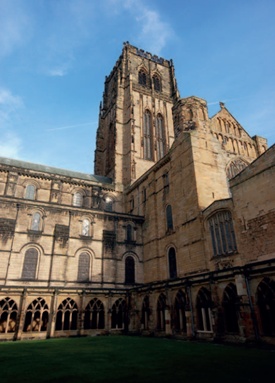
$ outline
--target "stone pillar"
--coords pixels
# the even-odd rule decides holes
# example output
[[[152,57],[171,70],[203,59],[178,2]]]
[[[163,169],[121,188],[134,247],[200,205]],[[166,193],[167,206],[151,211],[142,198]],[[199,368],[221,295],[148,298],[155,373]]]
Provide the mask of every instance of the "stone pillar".
[[[17,329],[14,335],[14,340],[20,340],[22,335],[25,318],[26,304],[27,291],[25,288],[22,293],[20,302],[18,319],[17,321],[17,325],[16,327]]]
[[[170,306],[166,306],[165,309],[165,332],[167,335],[171,335],[172,334],[171,319],[171,315]]]
[[[78,317],[77,332],[78,336],[79,336],[83,335],[84,329],[84,324],[85,306],[84,308],[85,300],[85,296],[86,294],[84,290],[83,290],[82,294],[80,294],[79,314]]]
[[[54,337],[55,328],[56,316],[57,304],[58,292],[55,290],[53,293],[51,304],[51,309],[49,321],[48,332],[47,337],[52,338],[50,337]]]

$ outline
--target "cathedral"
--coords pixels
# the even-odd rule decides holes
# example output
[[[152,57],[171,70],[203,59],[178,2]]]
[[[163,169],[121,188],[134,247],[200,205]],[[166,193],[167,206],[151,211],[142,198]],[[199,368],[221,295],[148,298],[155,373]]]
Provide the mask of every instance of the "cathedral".
[[[230,342],[254,342],[275,343],[275,145],[268,148],[266,139],[259,136],[251,137],[221,101],[219,111],[212,117],[208,115],[207,101],[196,96],[181,98],[177,85],[173,62],[135,47],[126,42],[112,71],[105,79],[103,98],[100,104],[93,175],[23,161],[0,157],[0,340],[39,339],[72,336],[87,336],[122,333]]]

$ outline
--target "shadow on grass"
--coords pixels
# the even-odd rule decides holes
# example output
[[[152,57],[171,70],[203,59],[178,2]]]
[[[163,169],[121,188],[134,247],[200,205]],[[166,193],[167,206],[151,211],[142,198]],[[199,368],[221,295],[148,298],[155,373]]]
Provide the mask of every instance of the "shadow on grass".
[[[267,377],[273,375],[275,359],[275,353],[271,350],[263,350],[250,348],[182,341],[158,338],[148,338],[124,336],[110,336],[108,337],[97,337],[54,339],[39,341],[28,341],[0,343],[1,383],[10,382],[45,382],[49,383],[72,382],[114,382],[140,383],[144,382],[157,383],[172,382],[212,382],[226,383],[239,382],[261,382]]]

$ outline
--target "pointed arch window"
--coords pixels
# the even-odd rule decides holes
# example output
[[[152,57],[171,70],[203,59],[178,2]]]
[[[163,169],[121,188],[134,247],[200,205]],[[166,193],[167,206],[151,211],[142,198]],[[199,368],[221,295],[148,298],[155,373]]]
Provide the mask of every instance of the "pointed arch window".
[[[22,273],[22,279],[29,279],[31,280],[36,278],[36,274],[38,259],[38,253],[37,249],[33,248],[31,248],[26,251],[24,261]]]
[[[78,309],[76,302],[72,299],[71,298],[67,298],[60,304],[57,311],[56,320],[56,324],[55,329],[56,331],[65,330],[75,330],[77,329],[77,325]]]
[[[223,308],[224,315],[225,329],[228,332],[239,333],[239,329],[238,320],[239,312],[238,314],[239,301],[235,284],[231,283],[229,283],[225,289],[224,291],[222,304]]]
[[[15,332],[17,316],[18,316],[18,309],[17,305],[14,300],[8,297],[6,297],[0,301],[0,333],[6,333]]]
[[[275,282],[266,276],[260,283],[257,288],[257,303],[259,311],[260,317],[261,331],[262,335],[267,336],[275,336]]]
[[[41,231],[42,222],[42,218],[40,213],[39,212],[35,212],[32,217],[31,226],[31,230],[34,231]]]
[[[90,269],[90,256],[88,253],[84,252],[79,255],[78,268],[78,278],[77,278],[79,282],[85,282],[89,281]]]
[[[143,327],[143,329],[147,330],[149,326],[149,318],[151,313],[149,300],[149,296],[145,296],[143,301],[142,308],[142,312],[141,323]]]
[[[27,186],[25,192],[25,198],[30,200],[34,200],[35,198],[36,187],[34,185],[30,184],[28,185]]]
[[[119,298],[120,299],[116,300],[112,307],[111,312],[111,328],[121,329],[125,329],[128,325],[127,314],[127,308],[125,299]]]
[[[147,77],[146,73],[143,69],[139,71],[138,77],[138,81],[140,85],[145,86],[147,85]]]
[[[102,302],[98,299],[94,297],[88,304],[85,309],[84,320],[84,329],[104,329],[105,325],[105,317],[104,306]]]
[[[127,256],[125,260],[125,283],[128,284],[134,284],[135,282],[135,261],[133,257],[131,256]]]
[[[43,298],[38,298],[32,302],[28,307],[26,313],[24,326],[23,331],[26,332],[39,332],[46,331],[49,317],[49,308],[46,302]]]
[[[153,78],[153,86],[155,91],[160,92],[161,92],[161,83],[160,79],[158,75],[154,75]]]
[[[209,290],[204,287],[202,287],[199,291],[197,297],[196,307],[197,309],[197,326],[198,330],[205,331],[213,331],[212,327],[211,312],[212,303],[211,294]]]
[[[165,331],[166,323],[165,319],[166,301],[166,297],[162,292],[159,297],[157,303],[157,329],[160,331]]]
[[[144,159],[149,160],[153,160],[152,145],[152,121],[151,114],[149,110],[146,110],[144,114]]]
[[[176,254],[175,250],[172,246],[169,250],[168,256],[169,268],[169,277],[172,279],[177,277],[177,271]]]
[[[160,114],[158,114],[156,120],[156,138],[157,156],[157,160],[161,159],[164,156],[165,152],[165,138],[164,121],[163,116]]]
[[[185,314],[186,304],[186,297],[182,290],[179,290],[176,296],[174,304],[174,314],[173,318],[175,330],[178,332],[182,332],[186,333],[187,329],[186,312]]]
[[[213,250],[214,256],[225,255],[231,254],[237,251],[236,241],[231,213],[230,211],[220,211],[213,215],[209,220],[209,225],[211,236]]]

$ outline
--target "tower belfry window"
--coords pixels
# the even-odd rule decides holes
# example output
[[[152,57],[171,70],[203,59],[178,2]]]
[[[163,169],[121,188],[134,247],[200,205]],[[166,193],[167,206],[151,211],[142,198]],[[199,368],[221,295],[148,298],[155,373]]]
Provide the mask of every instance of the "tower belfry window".
[[[157,156],[157,160],[161,159],[164,155],[165,153],[165,140],[164,123],[163,118],[161,114],[158,114],[156,120],[156,138]]]
[[[153,159],[152,152],[152,123],[151,114],[149,110],[146,110],[144,114],[144,159],[148,160],[152,160]]]
[[[140,70],[138,76],[138,81],[140,85],[146,86],[147,84],[147,78],[146,74],[144,70]]]
[[[154,75],[153,78],[153,82],[154,90],[158,92],[162,91],[161,90],[161,85],[160,78],[156,75]]]

